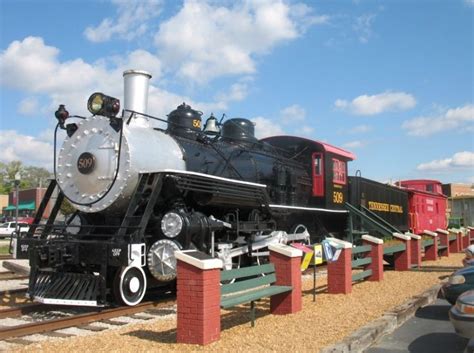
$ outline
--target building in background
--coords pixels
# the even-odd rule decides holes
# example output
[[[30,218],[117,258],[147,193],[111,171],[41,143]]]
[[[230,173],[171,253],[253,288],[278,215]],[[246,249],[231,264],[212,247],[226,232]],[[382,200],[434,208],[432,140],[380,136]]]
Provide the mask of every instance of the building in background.
[[[452,184],[443,184],[443,191],[448,197],[448,203],[449,225],[454,227],[465,226],[474,226],[474,184],[466,184],[454,183]]]
[[[442,189],[444,194],[449,197],[464,196],[474,196],[474,185],[472,184],[450,183],[452,184],[444,184],[442,185]]]
[[[0,195],[0,214],[1,218],[0,220],[4,218],[3,211],[3,209],[7,207],[9,203],[8,201],[9,199],[9,195],[5,195]]]
[[[35,214],[39,207],[44,195],[46,191],[46,188],[32,188],[34,189],[19,190],[19,201],[18,205],[19,213],[19,219],[25,220],[31,219]],[[8,206],[2,208],[3,217],[9,220],[13,220],[15,218],[16,208],[16,195],[15,191],[11,191],[8,196]],[[51,209],[54,204],[55,199],[51,199],[47,206],[43,216],[45,218],[49,217]]]

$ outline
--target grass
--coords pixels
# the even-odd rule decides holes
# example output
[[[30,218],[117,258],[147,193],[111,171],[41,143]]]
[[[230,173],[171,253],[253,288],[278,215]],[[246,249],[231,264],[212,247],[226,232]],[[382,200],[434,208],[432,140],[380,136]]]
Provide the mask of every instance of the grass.
[[[0,255],[5,255],[9,254],[9,245],[1,245],[0,248]]]

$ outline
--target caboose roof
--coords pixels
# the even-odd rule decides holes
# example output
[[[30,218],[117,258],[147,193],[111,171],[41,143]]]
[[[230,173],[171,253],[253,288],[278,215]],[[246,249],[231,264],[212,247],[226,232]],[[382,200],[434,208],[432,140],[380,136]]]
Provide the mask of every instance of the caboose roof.
[[[274,136],[261,139],[261,141],[266,142],[272,145],[274,144],[281,148],[283,147],[282,144],[283,141],[291,145],[308,145],[313,146],[326,152],[332,153],[343,157],[349,160],[355,160],[356,158],[355,154],[338,147],[319,141],[312,140],[300,137],[283,135],[285,136]]]

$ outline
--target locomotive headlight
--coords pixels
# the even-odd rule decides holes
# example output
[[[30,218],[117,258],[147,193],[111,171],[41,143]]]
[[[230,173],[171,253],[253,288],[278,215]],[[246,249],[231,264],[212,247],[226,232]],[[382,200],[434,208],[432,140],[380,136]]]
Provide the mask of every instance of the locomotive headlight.
[[[115,117],[120,109],[120,102],[118,99],[102,94],[104,93],[96,92],[90,96],[87,106],[89,111],[94,115],[100,115],[108,117]]]
[[[180,233],[183,227],[183,221],[182,217],[178,214],[174,212],[168,212],[162,219],[161,224],[161,228],[165,236],[172,238],[173,238],[177,237]]]

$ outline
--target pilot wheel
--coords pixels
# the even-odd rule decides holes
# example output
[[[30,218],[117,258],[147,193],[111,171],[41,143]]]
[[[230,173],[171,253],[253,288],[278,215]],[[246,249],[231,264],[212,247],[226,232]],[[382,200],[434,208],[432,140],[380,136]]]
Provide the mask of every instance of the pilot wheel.
[[[121,303],[129,306],[133,306],[139,304],[145,295],[147,283],[145,274],[142,268],[133,266],[123,267],[117,271],[114,281],[114,286],[113,290],[116,300]]]

